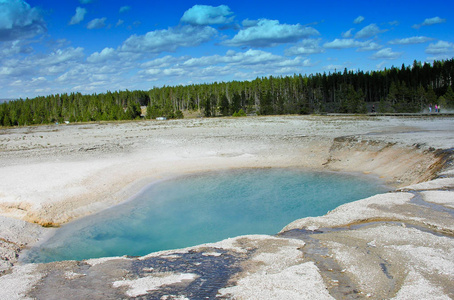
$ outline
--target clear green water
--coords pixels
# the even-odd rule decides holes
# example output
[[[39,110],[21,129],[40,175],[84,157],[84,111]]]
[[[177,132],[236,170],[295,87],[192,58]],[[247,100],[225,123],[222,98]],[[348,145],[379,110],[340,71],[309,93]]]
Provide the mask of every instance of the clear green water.
[[[307,172],[297,169],[249,169],[206,173],[182,177],[153,184],[132,200],[97,214],[70,223],[58,229],[50,239],[41,245],[30,250],[22,260],[29,262],[47,262],[65,260],[78,260],[110,256],[142,256],[156,251],[180,248],[211,242],[246,234],[276,234],[286,225],[297,219],[309,216],[320,216],[342,204],[387,191],[385,187],[375,180],[342,174],[315,172]]]

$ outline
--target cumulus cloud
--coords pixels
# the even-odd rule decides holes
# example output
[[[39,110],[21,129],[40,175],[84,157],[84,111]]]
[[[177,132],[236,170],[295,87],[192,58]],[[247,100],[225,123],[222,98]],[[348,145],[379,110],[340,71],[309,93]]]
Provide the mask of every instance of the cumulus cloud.
[[[98,29],[102,28],[106,26],[105,22],[107,18],[105,17],[103,18],[98,18],[94,19],[87,24],[87,29]]]
[[[151,31],[144,35],[131,35],[120,47],[121,51],[127,52],[146,53],[158,53],[166,51],[169,52],[175,51],[178,47],[186,47],[197,46],[209,40],[218,33],[214,28],[210,27],[191,26],[187,25],[187,26],[176,27],[162,30]]]
[[[256,65],[260,66],[263,65],[276,66],[280,66],[299,65],[301,61],[299,58],[290,60],[284,57],[261,50],[250,49],[245,52],[239,52],[231,51],[227,52],[224,58],[228,63],[238,66],[245,66]]]
[[[126,73],[130,70],[130,66],[123,66],[123,64],[111,64],[108,66],[101,66],[98,64],[93,65],[89,64],[74,64],[64,71],[59,73],[60,75],[54,80],[57,85],[57,90],[64,88],[67,91],[90,92],[102,90],[109,90],[124,89],[126,77],[120,75]]]
[[[168,55],[166,56],[142,63],[141,66],[143,68],[165,68],[171,66],[172,64],[176,64],[182,61],[189,59],[190,58],[186,56],[180,57],[176,57]]]
[[[23,76],[27,77],[31,74],[41,77],[58,74],[65,71],[71,66],[77,65],[82,62],[84,55],[84,49],[79,47],[77,48],[70,47],[65,49],[59,49],[46,55],[31,55],[21,60],[15,59],[10,59],[2,62],[3,67],[0,68],[2,71],[0,75],[7,75],[13,77],[19,77]]]
[[[0,41],[10,41],[32,37],[43,33],[47,31],[46,25],[38,9],[32,8],[29,4],[22,0],[11,0],[7,1],[0,1]]]
[[[187,60],[183,63],[184,66],[189,67],[199,67],[204,66],[215,65],[221,63],[227,63],[228,61],[226,57],[219,55],[215,55],[211,56],[207,56],[198,58],[191,58]]]
[[[310,36],[319,35],[319,32],[313,28],[303,26],[299,24],[294,25],[284,24],[280,24],[278,20],[259,19],[255,25],[242,29],[230,40],[225,41],[224,44],[230,46],[270,47],[277,46],[278,44],[296,42],[301,39]]]
[[[359,48],[358,51],[373,51],[382,48],[380,45],[370,40],[362,42],[354,39],[336,39],[331,42],[328,42],[323,45],[324,48],[331,49],[342,49],[355,48]]]
[[[316,54],[325,52],[325,49],[324,49],[319,45],[320,39],[306,39],[294,46],[286,50],[285,53],[287,56],[304,55]]]
[[[355,38],[360,38],[364,39],[365,38],[369,38],[374,36],[378,34],[387,31],[385,30],[380,30],[380,28],[375,24],[370,24],[362,29],[356,33]]]
[[[230,15],[233,14],[228,6],[222,5],[215,7],[207,5],[194,5],[193,7],[186,11],[180,21],[186,23],[193,25],[212,25],[227,24],[232,22],[234,17]]]
[[[431,43],[426,49],[425,52],[429,54],[434,54],[438,55],[443,54],[453,54],[454,52],[454,44],[450,42],[444,41],[439,41],[435,44]]]
[[[364,21],[365,18],[362,16],[358,16],[353,22],[353,23],[358,24],[359,24]]]
[[[56,73],[60,72],[60,68],[56,68],[59,64],[62,69],[66,69],[67,65],[71,63],[77,62],[81,62],[84,57],[84,49],[80,47],[75,48],[69,47],[65,49],[59,49],[40,59],[35,59],[33,63],[36,66],[43,68],[49,71],[48,73]]]
[[[119,13],[123,13],[127,12],[132,8],[129,6],[123,6],[119,9]]]
[[[12,56],[19,54],[28,54],[32,52],[33,52],[33,48],[30,47],[27,43],[22,40],[15,40],[13,41],[6,41],[2,43],[0,43],[0,57],[3,58],[3,59],[7,57]]]
[[[85,15],[87,12],[88,11],[84,8],[78,7],[76,8],[76,12],[75,14],[71,19],[69,23],[69,25],[72,25],[77,24],[84,20]]]
[[[87,59],[88,62],[93,63],[97,63],[104,62],[110,60],[111,60],[117,57],[117,53],[115,50],[115,49],[107,47],[108,48],[104,48],[101,52],[96,52],[90,55]]]
[[[258,24],[258,20],[252,20],[246,19],[242,21],[242,26],[246,28],[248,27],[252,27],[257,25]]]
[[[399,58],[402,54],[401,52],[393,52],[391,48],[386,48],[376,52],[375,54],[370,57],[373,59],[386,59],[390,60]]]
[[[360,42],[353,39],[336,39],[331,42],[328,42],[323,45],[323,47],[330,49],[343,49],[359,47],[363,46],[363,42]]]
[[[216,55],[212,56],[208,56],[199,58],[192,58],[184,62],[183,65],[192,67],[197,66],[206,66],[213,65],[221,63],[231,64],[252,65],[275,62],[280,61],[282,57],[271,53],[259,50],[249,49],[248,51],[242,52],[228,51],[225,56]]]
[[[364,42],[362,46],[357,50],[360,51],[374,51],[378,50],[382,48],[382,46],[377,43],[376,43],[372,41],[366,41],[368,42]]]
[[[238,52],[231,50],[227,51],[224,55],[215,55],[199,57],[187,58],[183,61],[173,57],[168,56],[150,61],[143,64],[144,69],[138,73],[144,80],[160,80],[169,76],[183,78],[190,78],[191,83],[198,82],[204,82],[212,80],[219,80],[224,76],[233,76],[237,78],[251,79],[260,76],[291,74],[302,72],[303,68],[309,67],[314,65],[309,59],[305,59],[298,57],[291,59],[265,51],[254,49],[250,49],[244,52]],[[170,81],[175,79],[166,79]]]
[[[348,30],[349,31],[344,32],[341,34],[343,38],[350,38],[354,35],[352,33],[354,29],[352,28]]]
[[[79,66],[72,68],[68,70],[58,77],[57,77],[55,81],[62,83],[66,82],[69,83],[78,83],[81,77],[85,77],[87,75],[87,71],[85,67],[83,65],[79,65]]]
[[[416,37],[412,37],[400,39],[395,39],[388,42],[389,44],[406,45],[416,44],[425,43],[434,39],[432,38],[421,36],[414,36]]]
[[[429,26],[437,24],[444,23],[446,22],[446,19],[443,19],[437,16],[437,17],[425,19],[424,22],[420,23],[421,24],[416,24],[412,26],[413,28],[418,29],[423,26]]]

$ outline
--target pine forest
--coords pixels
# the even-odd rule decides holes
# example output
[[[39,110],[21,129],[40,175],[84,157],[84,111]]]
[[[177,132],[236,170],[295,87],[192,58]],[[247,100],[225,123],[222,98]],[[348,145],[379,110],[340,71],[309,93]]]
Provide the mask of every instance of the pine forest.
[[[15,126],[71,122],[107,121],[114,120],[130,120],[142,118],[153,119],[158,117],[173,118],[181,118],[188,113],[204,117],[256,115],[307,114],[342,113],[364,114],[373,111],[377,113],[415,113],[427,111],[429,106],[440,106],[440,110],[454,108],[454,93],[452,89],[454,81],[454,59],[422,64],[416,61],[410,66],[394,67],[380,71],[338,71],[330,73],[257,78],[251,81],[238,81],[180,86],[155,87],[147,91],[118,91],[87,95],[79,93],[61,94],[14,100],[0,104],[0,126]]]

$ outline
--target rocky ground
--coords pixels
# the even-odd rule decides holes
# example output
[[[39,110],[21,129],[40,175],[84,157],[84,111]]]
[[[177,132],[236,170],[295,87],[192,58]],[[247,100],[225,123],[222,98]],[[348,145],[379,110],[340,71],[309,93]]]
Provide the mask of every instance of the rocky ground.
[[[304,299],[414,299],[450,299],[454,297],[454,192],[454,167],[452,162],[454,141],[454,117],[399,117],[286,116],[113,123],[77,124],[0,129],[0,299],[101,299],[124,298],[157,299],[212,298],[245,299],[295,298]],[[296,220],[274,236],[244,236],[190,248],[156,253],[137,258],[123,257],[41,264],[21,264],[16,261],[21,251],[49,234],[49,226],[57,226],[125,201],[153,181],[193,172],[234,168],[269,167],[284,167],[288,166],[353,172],[381,177],[394,191],[344,205],[321,217]]]

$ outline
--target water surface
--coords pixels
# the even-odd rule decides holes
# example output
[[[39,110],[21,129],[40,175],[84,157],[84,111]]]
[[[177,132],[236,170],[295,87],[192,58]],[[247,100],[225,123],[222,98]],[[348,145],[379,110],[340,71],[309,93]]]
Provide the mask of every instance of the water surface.
[[[246,234],[276,234],[286,225],[297,219],[310,216],[320,216],[342,204],[387,191],[386,187],[375,179],[344,174],[320,172],[309,172],[298,169],[273,169],[260,169],[234,170],[219,172],[211,172],[181,177],[153,184],[138,195],[132,200],[94,215],[70,223],[57,230],[55,235],[38,247],[32,248],[22,260],[30,262],[46,262],[64,260],[78,260],[110,256],[142,256],[156,251],[180,248],[211,242]]]

